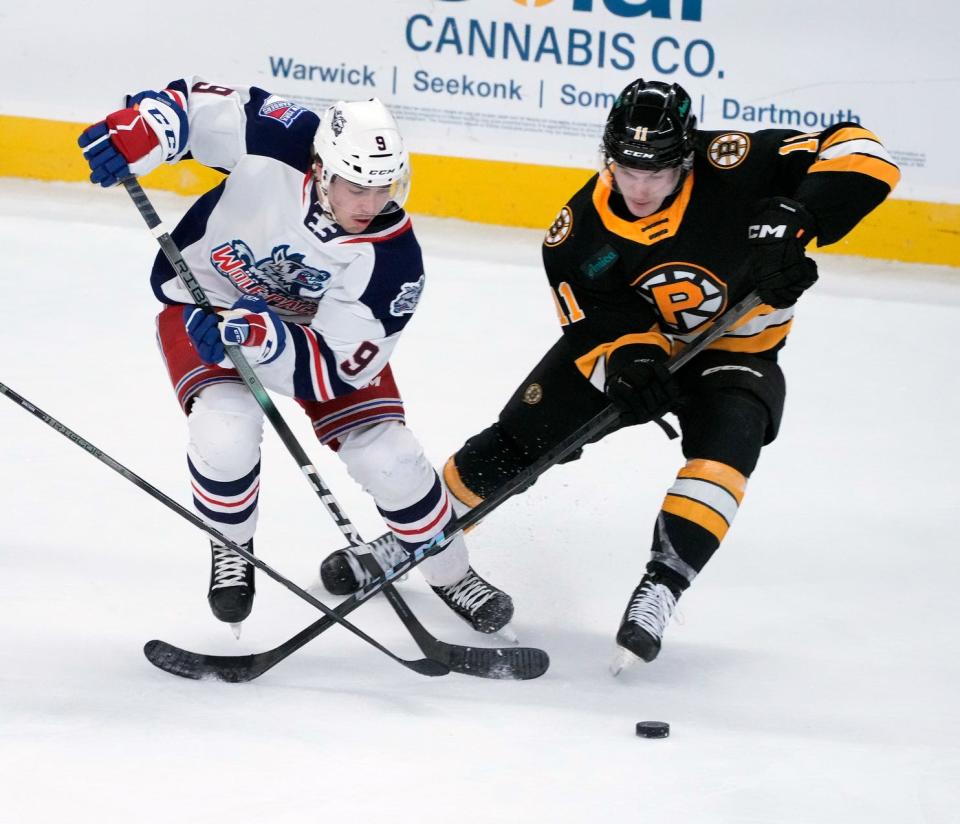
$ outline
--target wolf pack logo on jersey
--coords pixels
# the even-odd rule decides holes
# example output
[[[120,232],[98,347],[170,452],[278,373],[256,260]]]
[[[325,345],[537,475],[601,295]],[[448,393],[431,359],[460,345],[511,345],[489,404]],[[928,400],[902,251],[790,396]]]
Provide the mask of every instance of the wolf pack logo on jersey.
[[[750,148],[750,139],[747,134],[739,132],[731,132],[719,136],[713,139],[708,147],[707,153],[710,163],[719,169],[730,169],[739,165],[746,157]]]
[[[639,294],[656,308],[664,332],[683,335],[694,331],[713,318],[724,308],[726,301],[726,288],[718,278],[705,268],[685,262],[672,262],[659,265],[642,274],[633,284]]]
[[[283,309],[295,314],[313,315],[331,276],[330,272],[304,265],[304,254],[289,252],[289,245],[285,244],[274,247],[269,257],[257,260],[253,251],[243,240],[235,239],[213,249],[210,256],[211,263],[218,272],[227,278],[243,293],[263,297],[272,308]]]
[[[425,275],[421,275],[417,281],[404,283],[399,294],[390,304],[390,313],[399,318],[405,314],[411,314],[415,311],[421,296],[425,281]]]
[[[341,109],[338,108],[334,110],[331,122],[331,129],[336,137],[339,137],[343,130],[346,124],[346,121]]]
[[[279,122],[287,128],[305,111],[302,107],[271,94],[261,107],[259,111],[260,116]]]

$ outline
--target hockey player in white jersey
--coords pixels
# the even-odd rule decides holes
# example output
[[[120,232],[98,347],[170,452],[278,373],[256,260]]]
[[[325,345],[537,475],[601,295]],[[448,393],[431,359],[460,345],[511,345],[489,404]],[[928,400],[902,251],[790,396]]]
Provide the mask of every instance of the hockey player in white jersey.
[[[263,412],[225,356],[224,343],[240,343],[264,386],[295,399],[309,416],[318,440],[336,451],[351,475],[371,496],[404,552],[440,533],[453,516],[449,495],[405,421],[403,403],[389,365],[391,353],[418,303],[425,281],[421,252],[404,206],[410,182],[409,158],[393,116],[379,100],[335,103],[321,116],[258,88],[218,87],[195,78],[127,97],[126,107],[85,130],[79,140],[95,183],[107,186],[187,157],[227,173],[225,180],[194,203],[171,235],[217,312],[201,310],[162,254],[154,261],[151,283],[163,307],[157,318],[158,342],[189,429],[187,456],[196,512],[231,540],[252,550],[258,512]],[[445,603],[480,632],[497,632],[509,622],[514,608],[510,597],[475,574],[462,536],[419,566],[425,578]],[[249,616],[254,596],[254,567],[213,541],[208,601],[220,621],[237,623]],[[339,567],[325,569],[324,582],[336,591],[340,574],[345,592],[366,576],[351,552],[338,556]],[[399,561],[393,542],[373,548],[384,566]]]

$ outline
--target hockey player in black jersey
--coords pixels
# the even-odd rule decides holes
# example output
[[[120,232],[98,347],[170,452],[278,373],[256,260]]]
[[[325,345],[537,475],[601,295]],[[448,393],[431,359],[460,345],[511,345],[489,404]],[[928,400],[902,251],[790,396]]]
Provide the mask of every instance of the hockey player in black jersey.
[[[855,123],[838,123],[817,134],[771,129],[753,133],[697,131],[689,96],[679,85],[635,80],[622,91],[607,118],[602,147],[602,168],[562,208],[543,241],[543,258],[563,334],[508,401],[494,424],[471,438],[446,462],[443,479],[462,509],[474,506],[612,402],[622,411],[616,428],[658,420],[668,412],[677,413],[685,462],[667,493],[653,528],[652,547],[646,573],[629,598],[617,636],[622,658],[631,654],[652,662],[679,598],[717,550],[735,516],[762,448],[776,437],[784,406],[785,380],[776,358],[791,328],[794,302],[817,280],[817,268],[804,249],[815,237],[820,246],[836,242],[885,199],[900,177],[898,170],[874,134]],[[671,354],[755,288],[764,302],[672,376],[663,365]]]

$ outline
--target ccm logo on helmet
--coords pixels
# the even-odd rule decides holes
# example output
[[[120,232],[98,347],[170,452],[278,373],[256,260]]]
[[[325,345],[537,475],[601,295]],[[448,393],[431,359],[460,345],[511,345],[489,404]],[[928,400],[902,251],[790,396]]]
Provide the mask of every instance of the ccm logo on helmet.
[[[372,176],[379,175],[391,175],[395,173],[396,169],[390,168],[392,169],[374,170],[370,170],[369,174]]]
[[[784,238],[786,231],[786,225],[771,226],[766,224],[749,225],[748,232],[748,239],[761,239],[769,237]]]

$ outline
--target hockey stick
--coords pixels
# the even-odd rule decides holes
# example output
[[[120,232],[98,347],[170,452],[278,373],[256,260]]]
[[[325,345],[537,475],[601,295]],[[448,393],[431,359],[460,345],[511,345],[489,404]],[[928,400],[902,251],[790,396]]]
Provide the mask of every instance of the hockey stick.
[[[291,455],[295,460],[327,511],[351,546],[360,548],[364,543],[357,530],[319,475],[244,356],[240,346],[228,344],[224,348],[229,358]],[[188,290],[197,305],[209,311],[214,310],[211,302],[160,219],[148,197],[134,175],[122,180],[131,199],[159,244],[165,256]],[[482,668],[465,664],[470,648],[460,648],[434,638],[420,623],[398,593],[391,588],[386,591],[387,599],[426,656],[439,655],[451,664],[450,669],[464,674],[482,675]],[[503,673],[506,668],[504,650],[495,650],[501,660],[496,672]],[[159,661],[167,659],[158,652],[157,657],[147,657],[160,668],[164,668]],[[156,641],[147,644],[152,650],[165,642]],[[515,658],[524,651],[517,650],[510,653]],[[537,653],[545,658],[547,654],[535,649],[531,654]]]
[[[31,403],[0,381],[0,392],[42,421],[176,513],[207,533],[286,588],[324,613],[327,620],[332,623],[339,623],[369,644],[412,671],[429,676],[446,675],[449,671],[449,667],[428,658],[410,661],[401,658],[301,588],[244,548],[232,542],[197,516],[51,416]]]
[[[618,420],[620,412],[610,404],[462,517],[453,519],[446,531],[414,551],[411,556],[395,566],[385,570],[357,592],[347,597],[335,610],[341,616],[347,615],[365,600],[380,591],[394,579],[405,574],[425,558],[437,553],[459,533],[477,523],[515,494],[528,486],[555,464]],[[212,677],[230,681],[247,681],[258,677],[310,641],[328,629],[333,623],[325,616],[274,649],[245,656],[220,656],[194,653],[154,641],[153,653],[168,660],[168,670],[192,678]],[[760,297],[752,293],[719,317],[711,327],[696,337],[680,352],[666,363],[672,374],[761,303]]]

